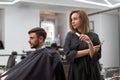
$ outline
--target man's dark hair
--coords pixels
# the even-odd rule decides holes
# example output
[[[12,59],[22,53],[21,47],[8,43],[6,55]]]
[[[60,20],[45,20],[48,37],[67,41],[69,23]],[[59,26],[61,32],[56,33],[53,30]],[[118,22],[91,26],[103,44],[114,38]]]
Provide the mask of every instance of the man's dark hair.
[[[28,32],[28,34],[32,33],[36,33],[37,37],[42,36],[44,39],[45,41],[47,34],[46,32],[43,28],[37,27],[33,28]]]
[[[58,48],[57,43],[52,43],[51,45],[51,49],[52,47],[55,48],[57,51]]]

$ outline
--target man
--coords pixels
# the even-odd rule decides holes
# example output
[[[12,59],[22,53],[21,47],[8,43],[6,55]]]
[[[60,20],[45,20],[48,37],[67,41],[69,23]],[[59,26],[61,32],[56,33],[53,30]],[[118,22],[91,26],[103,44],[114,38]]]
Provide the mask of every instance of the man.
[[[56,52],[56,56],[61,60],[60,51],[59,53],[57,43],[52,43],[51,46],[51,50],[52,50]]]
[[[46,35],[47,35],[44,29],[39,27],[37,27],[32,29],[28,32],[29,36],[29,40],[30,46],[31,48],[35,48],[36,50],[30,54],[17,65],[10,70],[6,73],[3,75],[1,76],[6,76],[4,80],[65,80],[65,77],[63,67],[59,59],[53,55],[51,55],[55,53],[55,52],[48,50],[50,49],[45,48],[44,44],[45,38],[46,40]]]
[[[59,50],[58,49],[57,43],[52,43],[51,45],[51,49],[55,50]]]

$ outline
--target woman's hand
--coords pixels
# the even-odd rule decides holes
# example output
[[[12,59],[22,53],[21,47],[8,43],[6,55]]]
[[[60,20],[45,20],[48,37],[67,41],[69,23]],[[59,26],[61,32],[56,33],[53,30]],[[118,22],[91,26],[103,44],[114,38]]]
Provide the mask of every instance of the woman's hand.
[[[99,51],[101,46],[99,45],[97,45],[93,47],[95,52],[98,52]]]
[[[85,34],[81,34],[79,38],[80,40],[86,42],[86,43],[90,43],[91,41],[89,37]]]

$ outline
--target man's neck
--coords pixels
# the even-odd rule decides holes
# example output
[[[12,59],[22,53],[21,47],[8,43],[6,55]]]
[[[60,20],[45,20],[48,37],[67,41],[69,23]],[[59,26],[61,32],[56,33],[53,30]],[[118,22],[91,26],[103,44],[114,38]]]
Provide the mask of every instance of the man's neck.
[[[44,46],[46,45],[42,45],[41,47],[36,48],[36,50],[38,50],[46,47]]]

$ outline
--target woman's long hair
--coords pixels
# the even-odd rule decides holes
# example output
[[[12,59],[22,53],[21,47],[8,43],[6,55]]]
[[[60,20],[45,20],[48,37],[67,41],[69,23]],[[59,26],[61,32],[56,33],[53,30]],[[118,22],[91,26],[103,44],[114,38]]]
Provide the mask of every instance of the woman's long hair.
[[[81,20],[81,25],[82,33],[86,33],[90,31],[89,23],[89,19],[88,16],[84,10],[75,10],[71,12],[69,18],[70,28],[73,33],[74,33],[78,30],[76,29],[74,29],[72,25],[72,21],[71,17],[73,13],[77,13],[79,16]]]

